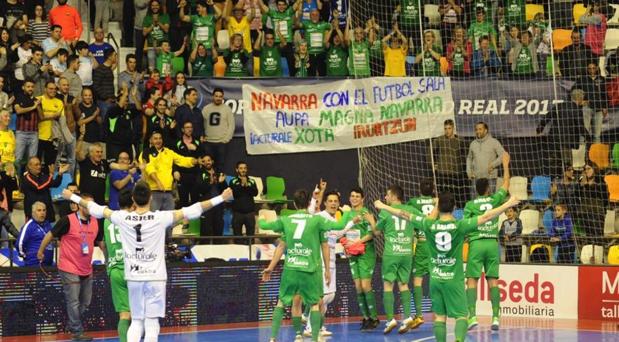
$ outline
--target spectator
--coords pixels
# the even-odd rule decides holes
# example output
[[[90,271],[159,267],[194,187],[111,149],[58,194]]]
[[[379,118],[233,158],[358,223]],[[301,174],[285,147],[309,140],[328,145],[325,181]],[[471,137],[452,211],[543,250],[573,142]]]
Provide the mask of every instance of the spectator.
[[[190,16],[185,14],[187,2],[186,0],[180,0],[179,6],[180,10],[179,15],[181,21],[187,22],[191,22],[193,28],[191,36],[191,40],[192,46],[202,43],[208,49],[212,48],[215,36],[215,26],[216,22],[221,16],[221,9],[217,6],[213,6],[213,0],[198,0],[196,3],[197,15],[192,15]],[[216,15],[209,14],[207,5],[212,7]]]
[[[451,39],[454,35],[454,31],[458,28],[462,27],[463,8],[462,1],[458,0],[442,0],[439,8],[439,12],[441,16],[441,21],[440,32],[442,39],[442,45],[447,46]]]
[[[23,66],[31,60],[33,54],[32,47],[32,37],[27,34],[24,36],[19,38],[19,46],[16,48],[18,60],[15,64],[15,68],[14,72],[15,78],[19,81],[24,81]],[[8,31],[4,30],[3,33],[8,39]]]
[[[175,111],[180,105],[184,104],[184,92],[191,87],[187,83],[185,74],[181,70],[175,74],[175,75],[173,88],[169,91],[167,95],[170,100],[170,106],[171,110]]]
[[[61,77],[67,79],[69,86],[69,94],[79,100],[80,99],[83,87],[81,79],[77,73],[78,72],[80,64],[78,55],[72,55],[67,58],[66,63],[67,67],[65,71],[62,73]]]
[[[144,92],[144,74],[137,71],[137,60],[135,54],[129,54],[125,57],[126,67],[127,69],[120,73],[119,77],[119,83],[121,89],[126,86],[130,93],[136,87],[138,94],[138,98],[141,98]],[[131,98],[129,98],[129,103],[135,107],[135,101]]]
[[[587,73],[587,66],[589,62],[594,60],[594,54],[590,47],[581,42],[581,36],[579,30],[573,30],[571,34],[571,39],[572,43],[563,49],[559,55],[559,64],[562,75],[569,78],[574,79],[581,76],[585,76]]]
[[[12,91],[16,90],[11,87],[12,82],[11,82],[13,67],[13,63],[9,63],[9,58],[14,59],[15,55],[15,52],[9,42],[9,34],[7,30],[3,28],[0,28],[0,77],[2,77],[4,82],[3,87],[6,86],[6,90]]]
[[[65,200],[64,198],[59,199],[61,200],[56,200],[54,203],[55,210],[60,218],[62,217],[78,211],[79,207],[78,205],[74,203],[69,200]],[[78,185],[74,182],[70,182],[65,188],[76,194],[79,194]]]
[[[515,208],[508,208],[505,213],[507,218],[502,224],[499,235],[505,247],[505,262],[510,263],[520,263],[522,255],[522,246],[523,242],[521,238],[522,230],[522,222],[517,216]]]
[[[170,149],[174,148],[177,141],[176,128],[177,123],[174,119],[174,113],[169,110],[167,100],[163,98],[158,98],[155,102],[155,114],[148,119],[147,124],[147,135],[148,139],[155,132],[161,133],[163,140],[163,145]]]
[[[184,207],[201,200],[199,194],[199,188],[197,187],[198,175],[198,165],[190,168],[180,167],[175,167],[174,172],[174,179],[176,179],[179,196],[180,207]],[[200,158],[204,153],[204,149],[199,139],[195,139],[193,135],[193,125],[191,121],[186,121],[181,128],[182,134],[180,138],[176,143],[174,149],[177,154],[185,157]]]
[[[79,57],[79,68],[76,73],[80,78],[82,82],[83,86],[91,87],[93,84],[93,70],[99,66],[95,59],[89,51],[89,47],[87,43],[83,41],[80,41],[76,43],[75,49],[76,53]]]
[[[580,227],[584,228],[585,235],[592,237],[599,237],[603,235],[604,222],[608,200],[608,193],[607,188],[602,179],[598,174],[597,171],[591,163],[586,163],[583,173],[579,180],[579,186],[575,197],[579,199],[577,218]]]
[[[123,191],[131,191],[136,183],[138,182],[141,176],[138,169],[134,166],[131,165],[130,155],[126,152],[121,152],[118,156],[118,164],[123,168],[128,168],[125,170],[111,170],[109,177],[110,186],[109,197],[109,208],[113,210],[120,210],[119,201],[119,194]]]
[[[96,38],[96,33],[98,29],[102,29],[104,32],[108,32],[108,26],[110,18],[110,0],[95,0],[95,4],[96,12],[94,23],[95,33]]]
[[[417,49],[421,50],[421,28],[420,15],[422,11],[422,2],[418,0],[400,0],[395,9],[395,14],[398,19],[396,21],[399,28],[403,31],[403,35],[407,37],[411,40],[410,45],[411,50]]]
[[[549,232],[550,242],[557,242],[557,263],[564,264],[574,263],[575,254],[575,247],[573,237],[573,222],[568,212],[567,205],[560,203],[555,205],[554,210],[554,217],[552,221],[552,226]]]
[[[96,203],[106,203],[105,197],[107,176],[109,175],[111,168],[116,169],[129,169],[128,165],[120,165],[114,162],[110,163],[107,160],[103,159],[103,149],[100,143],[92,143],[88,148],[88,154],[82,154],[83,148],[78,149],[80,152],[76,154],[80,169],[80,179],[79,188],[83,191],[92,195]],[[82,142],[78,140],[78,146]]]
[[[56,97],[63,102],[64,112],[64,117],[66,122],[66,126],[71,135],[67,135],[68,140],[64,141],[64,144],[59,144],[58,149],[61,157],[64,155],[69,165],[71,177],[73,175],[75,168],[75,163],[76,143],[75,139],[76,131],[76,122],[80,115],[78,112],[79,108],[77,99],[69,94],[69,81],[64,78],[60,78],[58,82],[58,87],[59,91]]]
[[[566,204],[570,208],[577,208],[577,185],[576,178],[574,174],[574,168],[570,165],[566,165],[562,177],[556,179],[553,183],[551,187],[551,193],[554,198],[554,203],[562,203]]]
[[[149,7],[150,0],[133,0],[135,12],[134,23],[134,40],[136,49],[135,52],[137,64],[137,70],[142,72],[143,55],[144,47],[145,43],[143,31],[143,23]]]
[[[151,0],[146,16],[144,18],[142,26],[143,34],[146,39],[146,41],[148,48],[147,52],[149,71],[156,67],[157,51],[161,46],[163,41],[168,41],[168,34],[170,26],[170,19],[168,14],[161,12],[161,5],[159,0]],[[157,67],[160,71],[161,68]]]
[[[584,116],[584,125],[588,132],[593,135],[593,143],[600,143],[601,137],[603,121],[608,115],[608,94],[606,90],[606,79],[599,74],[599,68],[596,62],[590,61],[587,66],[587,75],[579,78],[573,88],[583,90],[585,97],[586,105],[583,110]]]
[[[116,95],[113,69],[117,61],[117,52],[113,49],[104,50],[104,63],[98,66],[93,72],[92,78],[93,80],[93,89],[97,104],[101,111],[101,116],[105,119],[109,108],[114,104]]]
[[[1,75],[0,76],[0,110],[9,110],[12,106],[15,100],[14,96],[9,97],[9,95],[3,91],[5,83],[5,77]]]
[[[436,39],[433,31],[428,30],[424,34],[424,40],[422,46],[422,48],[416,57],[415,62],[418,66],[420,75],[427,76],[441,76],[440,59],[441,59],[442,49],[439,45],[435,45],[435,41]]]
[[[552,52],[551,45],[552,35],[552,31],[550,25],[547,25],[545,21],[534,21],[535,24],[531,25],[529,32],[531,32],[533,39],[533,41],[537,43],[537,58],[539,62],[539,68],[541,72],[546,71],[546,75],[552,76],[554,65],[552,68],[548,68],[548,63],[552,62],[547,58]],[[541,16],[543,19],[543,13],[539,13],[535,16]],[[554,71],[555,74],[559,75],[558,71]]]
[[[66,4],[68,0],[57,0],[58,5],[49,11],[49,18],[50,26],[59,25],[62,29],[62,38],[73,46],[80,38],[82,33],[82,24],[80,15],[75,8]]]
[[[455,126],[453,120],[449,119],[444,121],[444,135],[434,139],[431,155],[435,163],[436,177],[436,181],[439,193],[450,192],[454,194],[456,199],[456,205],[462,208],[466,200],[466,197],[461,189],[465,189],[465,181],[461,171],[465,163],[464,155],[466,150],[465,145],[463,140],[455,134]]]
[[[202,109],[202,115],[204,124],[205,146],[206,152],[214,158],[215,166],[218,171],[223,171],[225,165],[225,161],[227,150],[227,146],[234,134],[235,128],[235,118],[229,106],[224,103],[224,90],[216,87],[213,91],[213,101]]]
[[[254,198],[258,193],[257,187],[255,181],[248,176],[248,167],[247,163],[243,161],[239,161],[236,165],[236,176],[230,182],[230,187],[233,192],[233,196],[234,200],[232,204],[233,217],[232,222],[233,234],[236,236],[241,236],[243,226],[245,226],[245,231],[247,236],[253,236],[255,231],[255,205]]]
[[[606,56],[606,73],[612,77],[615,78],[619,75],[619,47],[617,47],[617,48],[608,52]]]
[[[245,16],[248,18],[252,17],[252,20],[250,22],[250,41],[254,43],[258,36],[258,31],[262,29],[262,17],[260,1],[258,0],[239,0],[235,7],[240,7],[245,9]]]
[[[252,57],[250,55],[243,47],[243,37],[239,34],[234,34],[231,38],[230,47],[222,52],[223,59],[226,65],[225,74],[226,77],[243,77],[250,76],[250,72],[248,66],[249,62]]]
[[[104,55],[105,51],[109,49],[113,49],[112,45],[104,41],[105,36],[105,32],[107,32],[107,29],[103,29],[99,27],[95,27],[94,33],[95,41],[89,45],[88,49],[91,55],[94,57],[98,64],[104,64],[105,60]],[[97,7],[97,15],[100,11]]]
[[[285,38],[280,33],[280,41],[279,45],[275,45],[275,37],[272,31],[266,31],[258,30],[258,37],[254,45],[254,49],[253,53],[254,57],[259,57],[260,63],[259,76],[266,77],[282,77],[281,53],[281,49],[285,48],[286,44]]]
[[[341,77],[348,76],[348,54],[347,43],[342,32],[339,27],[339,23],[337,17],[331,22],[331,27],[324,36],[324,44],[327,51],[325,56],[326,64],[326,72],[327,76],[339,76]]]
[[[193,88],[189,88],[183,93],[184,103],[176,109],[175,114],[177,132],[177,136],[183,136],[182,128],[186,122],[192,122],[193,139],[201,140],[204,136],[204,121],[201,110],[197,108],[198,100],[198,94],[197,90]]]
[[[318,0],[296,0],[293,4],[293,8],[296,12],[298,17],[300,18],[302,23],[304,24],[311,21],[311,12],[318,11],[319,15],[323,5],[322,1]],[[323,19],[328,21],[328,18]]]
[[[17,182],[15,178],[16,171],[14,166],[15,162],[15,154],[16,142],[14,132],[8,128],[11,119],[8,110],[0,110],[0,164],[1,168],[0,175],[0,224],[2,221],[2,211],[12,212],[13,208],[12,194],[17,188]]]
[[[309,73],[308,72],[310,65],[309,58],[308,45],[306,41],[302,40],[298,42],[294,56],[294,63],[296,72],[295,77],[308,77]]]
[[[585,45],[589,46],[592,52],[597,56],[603,56],[604,52],[604,45],[607,28],[607,18],[601,11],[601,5],[599,0],[590,2],[586,12],[586,13],[579,18],[579,23],[587,26],[585,32]]]
[[[27,159],[37,155],[38,145],[38,122],[39,116],[38,109],[41,99],[34,97],[34,82],[31,80],[25,80],[22,86],[22,92],[17,94],[14,107],[15,112],[17,116],[15,137],[16,136],[15,157],[20,169],[24,164]]]
[[[447,55],[446,57],[449,64],[448,69],[448,75],[459,77],[469,76],[471,72],[471,60],[473,55],[472,44],[465,39],[465,32],[463,28],[458,27],[453,30],[453,39],[447,46]]]
[[[482,8],[478,7],[476,10],[476,22],[471,24],[468,30],[468,37],[472,44],[475,51],[481,49],[481,37],[487,37],[490,41],[492,50],[496,53],[497,49],[496,36],[497,36],[496,31],[490,22],[486,21],[485,15],[486,11]]]
[[[50,33],[49,22],[47,18],[46,13],[42,5],[35,5],[34,17],[29,20],[28,25],[28,32],[33,38],[33,42],[37,45],[41,46],[43,41],[49,37]]]
[[[537,51],[538,43],[532,39],[531,33],[528,31],[523,31],[520,36],[520,43],[512,47],[512,48],[509,54],[509,62],[511,65],[511,72],[517,76],[532,76],[539,73],[539,63],[537,59]]]
[[[34,91],[34,96],[41,96],[44,92],[45,84],[50,78],[50,72],[52,71],[52,67],[49,63],[43,64],[43,52],[39,47],[35,47],[31,50],[33,51],[32,57],[23,67],[23,74],[24,78],[32,80],[35,86]]]
[[[103,120],[100,114],[100,109],[94,104],[92,90],[89,88],[84,88],[82,91],[81,101],[78,105],[78,120],[77,125],[81,127],[84,126],[84,133],[79,135],[82,139],[81,146],[82,150],[76,153],[87,154],[88,149],[91,144],[103,142],[100,135],[102,131],[102,124]]]
[[[144,176],[152,192],[151,211],[160,210],[170,210],[174,209],[174,199],[172,193],[173,177],[172,173],[174,165],[182,167],[194,167],[197,163],[195,158],[181,156],[163,146],[163,139],[161,133],[157,131],[150,136],[150,147],[144,150],[139,157],[139,161],[144,167]]]
[[[309,76],[313,77],[316,76],[326,76],[325,37],[327,32],[331,27],[330,23],[320,21],[320,14],[318,10],[313,10],[310,15],[310,20],[300,25],[305,31],[305,39],[308,43],[309,61]]]
[[[467,158],[466,167],[467,175],[472,182],[471,191],[472,197],[476,196],[475,184],[477,179],[487,178],[489,182],[489,189],[496,189],[496,179],[498,175],[498,168],[502,163],[502,155],[505,152],[500,142],[493,137],[489,132],[488,125],[484,122],[478,122],[475,126],[475,131],[476,139],[471,142]]]
[[[37,155],[44,166],[54,164],[56,161],[58,150],[57,151],[58,136],[54,136],[54,129],[53,127],[64,114],[64,106],[63,101],[57,98],[57,85],[52,81],[48,81],[45,86],[45,94],[38,97],[40,101],[39,111],[38,134],[38,142]]]
[[[373,40],[371,41],[366,38],[366,34],[362,27],[358,26],[351,31],[351,25],[350,20],[347,20],[346,35],[347,44],[349,47],[349,72],[351,76],[362,77],[367,77],[371,76],[370,59],[370,46],[374,44]],[[371,35],[372,39],[375,39],[375,35]]]
[[[230,36],[232,36],[237,33],[242,35],[244,44],[244,49],[248,52],[252,53],[252,40],[250,32],[250,27],[255,15],[256,11],[255,7],[250,7],[247,16],[245,14],[244,3],[238,2],[234,7],[231,0],[226,0],[223,15],[224,22]]]
[[[46,206],[43,202],[37,201],[32,204],[31,213],[32,211],[32,218],[26,222],[19,233],[18,242],[16,247],[20,257],[24,259],[24,266],[37,266],[41,264],[45,266],[51,266],[53,263],[54,250],[52,245],[48,245],[44,250],[44,256],[40,263],[37,255],[40,246],[46,234],[51,231],[52,227],[51,223],[46,218]],[[8,215],[2,215],[2,218],[8,220]],[[9,225],[13,225],[9,220]]]
[[[129,154],[131,160],[135,160],[140,142],[141,124],[141,117],[139,109],[141,105],[136,86],[131,91],[126,87],[122,87],[120,96],[117,104],[111,107],[108,113],[108,117],[103,122],[104,127],[107,157],[109,161],[113,161],[120,152],[125,152]],[[129,98],[132,98],[135,104],[129,104]]]
[[[4,7],[0,11],[0,17],[4,17],[6,21],[4,27],[10,28],[14,26],[17,21],[22,21],[26,23],[28,22],[28,17],[24,7],[23,3],[16,0],[7,0],[2,2]]]
[[[49,171],[43,172],[40,160],[36,157],[32,157],[28,160],[27,169],[20,182],[21,191],[24,195],[24,214],[27,219],[32,218],[32,207],[33,203],[39,201],[45,204],[47,210],[46,215],[46,220],[50,222],[55,222],[55,217],[51,197],[50,188],[59,186],[62,180],[62,176],[68,169],[68,164],[61,165],[58,171],[58,174],[54,176],[55,168],[54,164],[49,165]]]
[[[222,191],[227,187],[225,180],[225,175],[214,168],[214,161],[210,155],[204,155],[201,160],[199,171],[197,177],[197,181],[196,186],[198,190],[200,201],[211,197],[215,192]],[[200,236],[223,236],[224,220],[224,207],[218,206],[204,213],[201,219],[200,232]]]
[[[525,0],[504,0],[504,6],[499,1],[499,6],[504,7],[505,17],[505,23],[511,26],[524,27],[526,22],[525,9]]]
[[[58,269],[62,283],[69,321],[68,329],[72,334],[73,341],[89,341],[93,339],[85,335],[81,320],[90,303],[92,295],[93,270],[91,263],[95,242],[103,249],[102,239],[104,230],[99,228],[97,220],[91,216],[86,208],[80,207],[77,213],[62,217],[46,235],[39,248],[38,255],[39,260],[43,259],[44,251],[54,237],[60,239],[58,262]],[[92,200],[92,196],[82,193],[81,198]]]
[[[170,51],[170,45],[168,41],[165,40],[161,42],[161,47],[158,51],[156,61],[156,68],[161,71],[164,77],[169,77],[174,74],[178,72],[182,72],[184,70],[175,67],[173,63],[173,59],[177,58],[181,58],[185,51],[186,41],[184,41],[180,49],[174,52]]]
[[[166,93],[170,91],[173,87],[173,82],[169,74],[163,79],[161,79],[161,74],[158,69],[154,69],[150,72],[150,76],[148,80],[145,84],[146,91],[150,91],[151,89],[156,88],[160,91],[161,96]]]
[[[44,61],[48,61],[56,56],[59,50],[62,49],[68,50],[68,46],[64,40],[62,34],[62,27],[58,25],[52,25],[50,29],[51,33],[49,37],[42,42],[42,46],[44,53]]]
[[[191,76],[196,77],[212,77],[213,73],[214,65],[217,59],[218,55],[217,51],[213,43],[210,51],[205,48],[204,44],[197,44],[192,51],[190,55],[190,68]]]
[[[473,54],[473,66],[474,74],[479,77],[484,77],[496,75],[499,71],[501,67],[501,62],[498,57],[495,50],[491,49],[489,46],[489,40],[487,36],[480,37],[480,42],[479,49],[475,50]]]
[[[519,45],[520,45],[520,30],[519,26],[512,26],[508,29],[503,32],[503,36],[504,42],[502,43],[503,51],[503,55],[509,56],[511,50]]]
[[[402,34],[397,26],[394,26],[394,31],[382,38],[383,51],[385,66],[385,72],[384,76],[398,77],[402,77],[406,76],[405,62],[408,48],[407,38]]]
[[[285,38],[286,43],[285,47],[281,50],[282,55],[286,58],[290,75],[297,75],[297,65],[293,48],[293,30],[297,19],[294,11],[288,4],[287,0],[276,0],[276,9],[271,9],[265,4],[263,0],[258,0],[260,5],[261,11],[263,15],[263,19],[270,19],[274,31],[279,30],[280,34]],[[275,43],[279,44],[281,41],[279,36],[275,36]],[[305,75],[296,77],[305,77]]]

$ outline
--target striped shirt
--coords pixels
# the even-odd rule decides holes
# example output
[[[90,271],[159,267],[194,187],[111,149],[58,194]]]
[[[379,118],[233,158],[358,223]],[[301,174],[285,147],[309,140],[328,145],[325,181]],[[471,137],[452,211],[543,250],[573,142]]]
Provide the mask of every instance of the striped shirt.
[[[38,113],[37,108],[29,112],[21,114],[17,114],[16,131],[32,132],[36,132],[38,129]],[[31,107],[34,105],[34,96],[29,96],[24,93],[20,93],[16,95],[15,105],[19,105],[21,109]]]
[[[30,19],[28,26],[28,33],[32,35],[34,41],[38,42],[40,46],[40,44],[46,39],[50,37],[49,24],[47,21],[37,22],[36,23],[34,19]]]

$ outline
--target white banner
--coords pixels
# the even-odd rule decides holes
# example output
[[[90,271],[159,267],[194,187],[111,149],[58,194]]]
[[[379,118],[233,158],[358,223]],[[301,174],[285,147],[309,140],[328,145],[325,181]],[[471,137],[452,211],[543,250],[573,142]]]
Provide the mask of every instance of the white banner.
[[[260,87],[249,84],[243,84],[244,116],[244,125],[247,153],[252,154],[290,153],[347,149],[380,145],[437,137],[443,134],[443,121],[455,118],[450,78],[433,77],[351,79],[322,83],[311,86]]]

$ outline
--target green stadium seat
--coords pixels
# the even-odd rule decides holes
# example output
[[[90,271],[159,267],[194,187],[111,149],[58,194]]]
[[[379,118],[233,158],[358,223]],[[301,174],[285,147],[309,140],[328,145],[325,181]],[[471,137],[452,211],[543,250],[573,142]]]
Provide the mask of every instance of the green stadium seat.
[[[612,168],[619,169],[619,143],[615,143],[613,146],[611,156],[612,154]]]
[[[283,203],[287,201],[287,197],[284,195],[285,189],[285,182],[284,178],[272,176],[268,176],[266,179],[266,188],[265,199],[272,201],[276,203]]]

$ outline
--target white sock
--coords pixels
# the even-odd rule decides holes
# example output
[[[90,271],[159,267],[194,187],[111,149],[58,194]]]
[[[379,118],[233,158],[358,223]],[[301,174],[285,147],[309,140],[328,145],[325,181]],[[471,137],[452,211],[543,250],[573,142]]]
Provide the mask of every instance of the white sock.
[[[144,326],[145,328],[145,333],[144,342],[157,342],[160,330],[159,322],[159,318],[147,318],[146,317]]]
[[[127,332],[127,341],[130,342],[138,342],[141,340],[143,329],[144,331],[144,320],[134,319],[132,319],[130,326]]]

